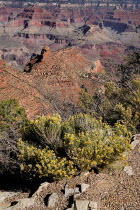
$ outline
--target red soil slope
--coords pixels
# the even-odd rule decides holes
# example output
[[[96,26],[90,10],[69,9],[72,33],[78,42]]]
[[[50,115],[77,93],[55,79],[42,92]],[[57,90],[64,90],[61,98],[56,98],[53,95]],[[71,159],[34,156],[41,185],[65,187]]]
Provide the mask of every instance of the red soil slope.
[[[82,91],[82,87],[86,88],[89,93],[93,95],[94,90],[97,85],[97,80],[94,76],[95,73],[103,71],[102,64],[101,66],[100,61],[92,62],[85,58],[77,48],[71,48],[54,52],[53,52],[47,47],[43,49],[42,54],[43,56],[41,62],[37,63],[33,65],[31,71],[27,73],[20,72],[9,67],[1,60],[0,63],[0,100],[4,100],[10,98],[14,98],[18,100],[21,105],[25,108],[29,117],[31,118],[38,115],[50,113],[58,111],[59,113],[59,110],[55,108],[59,102],[61,109],[67,103],[71,103],[76,105],[79,101],[80,92]]]

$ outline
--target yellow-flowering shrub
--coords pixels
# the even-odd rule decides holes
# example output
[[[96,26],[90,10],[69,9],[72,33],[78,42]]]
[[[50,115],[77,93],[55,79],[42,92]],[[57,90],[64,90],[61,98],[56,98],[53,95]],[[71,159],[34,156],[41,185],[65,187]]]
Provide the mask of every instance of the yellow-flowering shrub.
[[[35,146],[30,145],[26,142],[23,142],[20,138],[18,141],[18,148],[20,149],[19,158],[20,163],[21,161],[20,168],[22,173],[26,174],[28,178],[47,178],[51,180],[57,180],[66,177],[70,178],[75,174],[76,170],[72,161],[68,160],[65,158],[61,158],[56,156],[53,150],[50,150],[48,146],[45,146],[47,147],[43,149],[34,147]]]
[[[87,125],[88,124],[89,131],[82,132],[76,133],[66,133],[64,139],[64,146],[67,154],[72,161],[77,165],[80,170],[88,170],[92,168],[94,166],[103,166],[123,156],[123,152],[129,149],[130,148],[129,144],[131,136],[131,134],[124,125],[122,125],[118,123],[114,126],[114,129],[113,129],[105,123],[102,123],[101,120],[97,120],[87,115],[83,115],[83,119],[87,118],[87,122],[85,119],[85,124]],[[73,118],[70,118],[70,122],[74,117],[73,115]],[[77,115],[76,118],[78,117]],[[80,122],[79,125],[80,127]]]

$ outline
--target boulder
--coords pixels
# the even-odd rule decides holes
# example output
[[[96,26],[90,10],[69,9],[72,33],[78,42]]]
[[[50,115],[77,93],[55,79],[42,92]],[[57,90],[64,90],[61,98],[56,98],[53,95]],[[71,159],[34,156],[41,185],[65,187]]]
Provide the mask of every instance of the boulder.
[[[65,187],[65,197],[70,196],[68,195],[74,194],[74,191],[76,191],[72,188],[68,188],[66,185]]]
[[[78,187],[74,188],[74,194],[79,194],[80,192]]]
[[[76,206],[76,210],[88,210],[89,200],[76,200],[75,204]]]
[[[2,202],[6,199],[14,196],[17,194],[19,193],[14,192],[10,191],[12,192],[8,191],[0,191],[0,202]]]
[[[33,195],[32,198],[34,198],[40,195],[40,193],[44,191],[46,188],[47,190],[47,188],[49,184],[48,182],[45,182],[41,184],[38,189]]]
[[[5,191],[0,191],[0,209],[5,209],[11,206],[11,204],[10,199],[15,196],[18,196],[19,192]]]
[[[126,166],[126,168],[125,166],[123,170],[130,176],[135,174],[134,173],[131,166]]]
[[[82,183],[81,186],[81,192],[85,192],[87,189],[88,188],[91,186],[88,184]]]
[[[90,209],[93,210],[97,210],[97,202],[91,201],[90,200],[89,207]]]
[[[133,136],[132,138],[131,147],[132,145],[131,149],[133,149],[139,144],[140,140],[140,134],[137,134]]]
[[[48,203],[48,207],[52,208],[53,206],[54,208],[59,198],[58,194],[56,193],[52,193],[50,197],[49,198]]]
[[[9,210],[14,210],[18,209],[23,210],[27,209],[32,206],[35,206],[35,199],[31,198],[25,198],[20,200],[19,201],[16,205],[15,205],[8,208],[6,209]]]

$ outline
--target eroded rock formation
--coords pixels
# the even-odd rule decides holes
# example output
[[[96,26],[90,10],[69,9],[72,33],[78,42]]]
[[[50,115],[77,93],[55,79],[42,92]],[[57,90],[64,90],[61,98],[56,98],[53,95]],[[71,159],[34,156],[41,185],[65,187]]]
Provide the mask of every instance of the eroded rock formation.
[[[106,44],[106,48],[110,49],[110,44],[114,44],[125,49],[131,46],[138,48],[140,48],[140,40],[139,36],[140,26],[140,13],[139,8],[132,9],[122,8],[112,6],[108,7],[104,6],[100,7],[83,7],[75,8],[49,7],[46,9],[35,6],[31,6],[27,8],[14,8],[0,7],[0,56],[6,60],[11,65],[23,68],[30,59],[31,55],[40,49],[44,46],[48,45],[51,49],[55,50],[66,47],[73,46],[78,46],[82,48],[88,45],[92,48],[96,45],[96,48],[101,49],[101,46]],[[102,57],[103,52],[98,53],[98,59]]]
[[[0,86],[1,90],[0,95],[0,100],[4,100],[10,98],[14,98],[18,100],[21,105],[25,107],[28,115],[31,118],[38,115],[51,113],[56,112],[60,113],[64,112],[64,116],[67,114],[72,114],[74,106],[78,106],[81,91],[86,89],[92,96],[97,85],[97,78],[95,77],[95,73],[104,72],[103,67],[99,60],[91,61],[84,57],[80,51],[77,47],[55,51],[56,52],[51,51],[49,47],[45,47],[42,51],[40,57],[33,58],[27,65],[25,68],[24,73],[10,68],[1,59],[0,68],[0,73],[1,79]]]

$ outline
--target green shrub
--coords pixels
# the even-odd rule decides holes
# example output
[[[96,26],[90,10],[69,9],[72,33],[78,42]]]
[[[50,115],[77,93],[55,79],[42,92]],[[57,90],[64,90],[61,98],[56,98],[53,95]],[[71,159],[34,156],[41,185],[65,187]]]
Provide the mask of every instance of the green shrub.
[[[80,100],[79,105],[82,109],[86,111],[87,109],[88,111],[91,110],[93,102],[92,96],[88,93],[84,91],[82,91],[80,95]]]
[[[136,114],[136,112],[133,116],[132,109],[130,107],[126,108],[121,104],[118,104],[115,106],[115,110],[118,114],[121,120],[121,122],[127,126],[127,128],[133,132],[136,132],[135,122],[139,120],[139,118]]]
[[[29,141],[29,142],[33,142],[36,144],[44,146],[48,145],[53,148],[55,147],[53,146],[58,146],[60,143],[61,125],[61,117],[58,115],[56,114],[52,116],[41,116],[39,117],[35,120],[31,120],[28,125],[28,126],[23,129],[22,132],[23,139]]]
[[[94,129],[98,129],[99,126],[96,121],[97,121],[96,119],[91,116],[92,115],[80,113],[70,117],[68,120],[63,123],[62,128],[63,133],[67,133],[78,134],[79,132],[83,132],[90,131],[94,128]]]
[[[8,99],[10,100],[1,101],[0,104],[0,131],[6,130],[4,129],[7,128],[12,127],[16,129],[26,125],[27,123],[27,118],[25,112],[23,108],[19,106],[18,102],[14,99]]]
[[[48,146],[47,145],[44,149],[40,148],[37,148],[31,145],[30,146],[27,142],[23,142],[20,138],[18,142],[18,147],[20,150],[19,157],[19,161],[21,162],[20,166],[21,172],[27,176],[27,177],[32,179],[37,178],[46,178],[50,180],[56,180],[61,179],[65,177],[70,178],[76,173],[76,170],[72,161],[68,160],[65,158],[61,158],[56,156],[53,150],[50,150]]]

